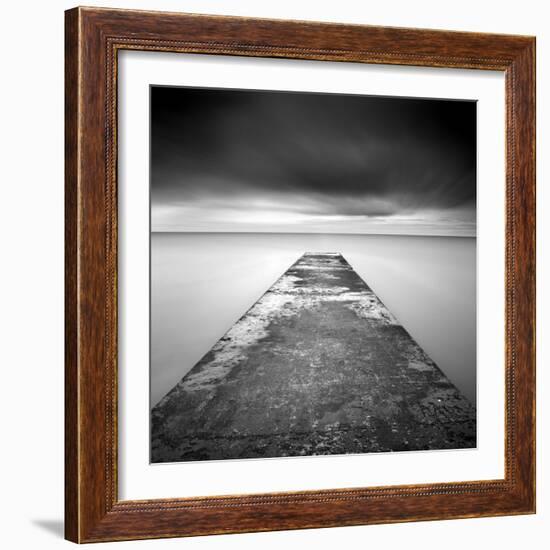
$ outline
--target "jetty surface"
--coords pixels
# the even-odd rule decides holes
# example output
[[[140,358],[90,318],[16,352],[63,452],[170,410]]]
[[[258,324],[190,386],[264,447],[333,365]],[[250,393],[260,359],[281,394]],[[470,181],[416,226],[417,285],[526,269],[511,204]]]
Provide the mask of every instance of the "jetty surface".
[[[151,462],[166,462],[417,450],[470,448],[476,445],[476,410],[426,354],[342,256],[337,253],[304,253],[153,409],[151,415]]]

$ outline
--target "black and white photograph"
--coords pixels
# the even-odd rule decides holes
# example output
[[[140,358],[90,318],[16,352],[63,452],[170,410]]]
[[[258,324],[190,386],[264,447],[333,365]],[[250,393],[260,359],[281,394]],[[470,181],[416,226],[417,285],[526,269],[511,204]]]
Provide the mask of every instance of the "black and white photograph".
[[[150,461],[160,463],[461,449],[476,448],[476,101],[455,99],[393,97],[304,92],[150,86]]]

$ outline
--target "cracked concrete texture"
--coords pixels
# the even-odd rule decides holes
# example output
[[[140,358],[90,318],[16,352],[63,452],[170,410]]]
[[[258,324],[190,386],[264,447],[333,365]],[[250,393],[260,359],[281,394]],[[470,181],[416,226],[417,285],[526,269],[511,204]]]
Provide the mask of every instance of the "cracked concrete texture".
[[[152,409],[151,462],[162,462],[417,450],[470,448],[476,445],[476,410],[430,359],[339,253],[306,253],[254,304],[179,383]]]

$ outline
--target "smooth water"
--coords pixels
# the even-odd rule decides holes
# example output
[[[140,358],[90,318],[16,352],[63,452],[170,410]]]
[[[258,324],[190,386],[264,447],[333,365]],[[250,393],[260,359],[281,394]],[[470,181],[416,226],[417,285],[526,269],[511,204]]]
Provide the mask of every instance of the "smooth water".
[[[410,334],[472,403],[476,401],[476,238],[360,235],[198,233],[152,233],[151,240],[151,402],[152,407],[199,361],[224,334],[305,251],[339,252],[374,291]]]

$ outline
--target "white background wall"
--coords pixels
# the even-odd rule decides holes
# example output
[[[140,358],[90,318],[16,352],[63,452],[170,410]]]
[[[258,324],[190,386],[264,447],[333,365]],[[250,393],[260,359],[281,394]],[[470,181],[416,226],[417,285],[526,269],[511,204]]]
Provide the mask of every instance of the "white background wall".
[[[0,200],[1,271],[0,328],[2,378],[0,456],[0,540],[3,548],[57,548],[71,545],[62,539],[63,488],[63,11],[76,5],[69,1],[3,3],[2,10],[2,84],[0,88],[1,183]],[[123,543],[118,547],[155,548],[274,548],[368,546],[372,548],[450,549],[491,545],[502,550],[523,547],[536,549],[547,548],[550,530],[549,421],[549,375],[545,372],[550,353],[543,336],[549,333],[548,292],[543,282],[548,273],[550,255],[547,240],[549,225],[542,212],[550,212],[550,194],[543,189],[550,167],[547,153],[550,149],[549,111],[550,81],[550,15],[545,1],[526,0],[520,2],[464,0],[458,3],[422,0],[386,0],[381,2],[280,0],[257,1],[205,0],[111,1],[86,3],[90,5],[254,16],[536,35],[538,76],[538,283],[538,515],[529,516],[405,524]]]

